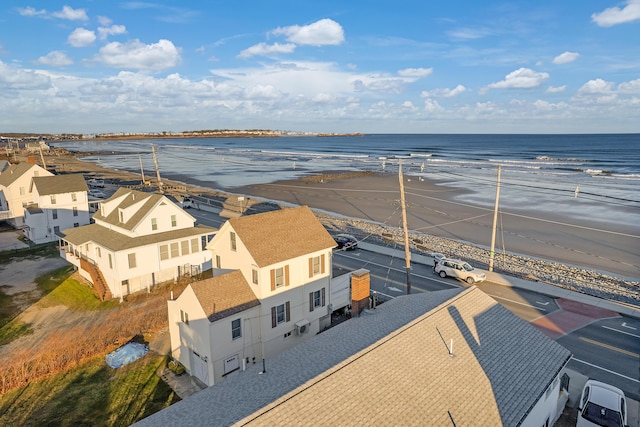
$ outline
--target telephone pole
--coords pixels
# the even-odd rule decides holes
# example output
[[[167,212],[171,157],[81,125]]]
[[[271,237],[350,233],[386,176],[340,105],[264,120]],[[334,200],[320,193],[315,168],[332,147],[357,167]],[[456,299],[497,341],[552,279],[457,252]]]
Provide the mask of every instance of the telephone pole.
[[[163,189],[163,184],[160,175],[159,167],[156,155],[155,149],[155,145],[152,144],[152,149],[153,159],[156,171],[158,184],[158,187],[161,194],[164,192]]]
[[[399,178],[401,198],[403,228],[404,240],[405,254],[406,272],[406,276],[407,294],[411,294],[410,265],[410,255],[409,240],[407,226],[406,210],[404,192],[404,187],[402,171],[402,163],[400,159],[399,166]]]
[[[490,253],[489,264],[489,271],[492,272],[493,268],[495,252],[494,253],[495,247],[495,242],[497,222],[498,210],[499,205],[500,185],[501,165],[498,165],[497,183],[493,222],[492,232]]]

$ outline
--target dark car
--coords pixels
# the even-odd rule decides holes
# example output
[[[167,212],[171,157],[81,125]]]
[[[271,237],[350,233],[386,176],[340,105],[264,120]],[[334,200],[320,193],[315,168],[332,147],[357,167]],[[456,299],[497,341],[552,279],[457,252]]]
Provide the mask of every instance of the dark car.
[[[339,234],[333,237],[336,242],[338,246],[337,249],[350,250],[356,249],[358,247],[358,243],[357,239],[353,236],[348,234]]]

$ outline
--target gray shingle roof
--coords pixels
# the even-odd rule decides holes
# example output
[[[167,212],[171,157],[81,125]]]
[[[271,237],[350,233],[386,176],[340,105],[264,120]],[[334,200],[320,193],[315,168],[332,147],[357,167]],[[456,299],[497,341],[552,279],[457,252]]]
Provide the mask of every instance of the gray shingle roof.
[[[44,196],[48,195],[87,191],[89,190],[82,174],[65,174],[63,175],[57,175],[41,177],[35,177],[32,179],[33,185],[37,190],[39,195]]]
[[[449,413],[458,425],[518,425],[569,359],[570,352],[500,305],[477,288],[473,287],[398,297],[380,306],[370,314],[364,314],[328,330],[266,361],[266,373],[260,376],[261,364],[256,364],[216,385],[195,394],[141,421],[139,426],[254,425],[342,425],[346,424],[405,425],[437,425],[451,425]],[[453,358],[449,353],[450,339],[453,339]]]
[[[214,233],[217,229],[201,225],[194,227],[169,231],[145,236],[130,237],[96,224],[91,224],[79,227],[67,229],[62,231],[61,236],[64,240],[76,246],[92,241],[101,246],[113,251],[117,251],[139,247],[188,237],[197,236],[208,233]]]
[[[28,172],[31,168],[38,165],[31,164],[27,162],[22,162],[22,163],[10,165],[7,169],[0,174],[0,185],[3,186],[8,187],[19,178],[24,174]]]
[[[236,270],[216,277],[193,283],[188,286],[191,286],[200,304],[211,322],[236,314],[261,304],[240,271]]]
[[[316,217],[308,206],[294,207],[230,219],[229,222],[240,239],[244,244],[259,267],[264,267],[272,264],[336,246],[335,241]]]

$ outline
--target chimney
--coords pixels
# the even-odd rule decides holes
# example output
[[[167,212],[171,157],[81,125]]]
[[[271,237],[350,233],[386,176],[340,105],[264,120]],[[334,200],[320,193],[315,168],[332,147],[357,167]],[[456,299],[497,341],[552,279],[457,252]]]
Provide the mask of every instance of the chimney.
[[[366,269],[360,269],[352,272],[351,279],[352,303],[351,302],[353,316],[359,315],[362,310],[369,307],[370,289],[370,272]]]

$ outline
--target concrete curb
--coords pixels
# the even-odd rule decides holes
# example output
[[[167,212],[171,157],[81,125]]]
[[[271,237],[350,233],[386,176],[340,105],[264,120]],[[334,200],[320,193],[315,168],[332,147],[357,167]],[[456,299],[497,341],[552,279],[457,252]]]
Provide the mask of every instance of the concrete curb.
[[[531,291],[541,293],[556,298],[562,298],[605,309],[612,311],[631,317],[640,319],[640,307],[638,307],[577,292],[549,284],[531,281],[515,277],[492,272],[485,271],[488,281],[502,285]],[[404,258],[404,250],[395,249],[364,242],[357,243],[361,249],[376,253],[384,254],[399,258]],[[433,266],[433,261],[432,257],[411,253],[411,261],[420,264]]]

